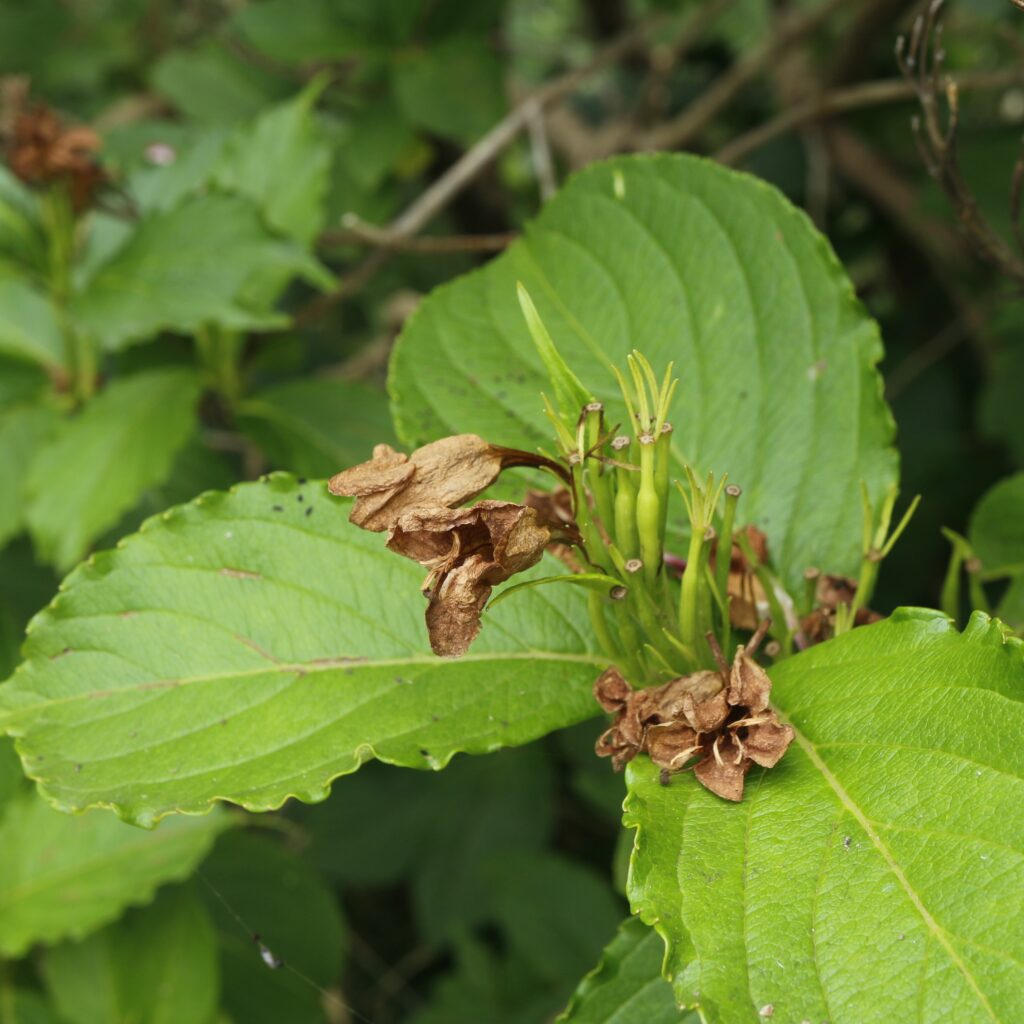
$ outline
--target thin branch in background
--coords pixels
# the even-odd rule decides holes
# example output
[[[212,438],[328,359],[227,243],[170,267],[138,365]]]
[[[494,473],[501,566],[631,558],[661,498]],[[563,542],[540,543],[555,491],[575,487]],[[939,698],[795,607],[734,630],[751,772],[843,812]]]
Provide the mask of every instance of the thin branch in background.
[[[415,235],[452,201],[527,125],[535,113],[571,94],[586,79],[644,45],[651,31],[665,21],[664,15],[659,14],[636,24],[603,49],[588,63],[543,85],[522,101],[441,175],[384,230],[391,239]],[[370,255],[365,262],[343,277],[335,290],[316,298],[296,314],[294,321],[299,326],[309,323],[365,285],[388,261],[392,250],[380,248]]]
[[[924,13],[916,19],[909,38],[901,36],[897,42],[896,57],[901,71],[917,97],[922,112],[912,123],[916,142],[926,167],[943,190],[974,249],[997,268],[1005,277],[1024,286],[1024,261],[987,222],[959,168],[956,146],[959,117],[959,91],[957,83],[944,73],[945,54],[941,44],[943,0],[932,0]],[[1015,184],[1011,184],[1011,205],[1013,201]]]
[[[390,229],[364,221],[355,214],[349,213],[342,218],[342,229],[324,232],[319,239],[323,244],[362,244],[397,252],[424,253],[430,254],[470,252],[493,252],[503,250],[519,236],[515,232],[504,233],[440,236],[396,236]]]
[[[545,123],[543,111],[538,107],[529,118],[527,124],[530,146],[531,159],[537,180],[542,201],[548,201],[557,191],[557,180]]]
[[[769,37],[747,53],[677,116],[643,134],[637,139],[635,148],[645,150],[674,149],[688,146],[745,87],[762,74],[785,49],[814,31],[839,9],[849,6],[849,0],[825,0],[816,7],[788,16]]]
[[[912,351],[890,371],[886,372],[886,399],[891,402],[901,394],[924,372],[956,348],[967,336],[964,324],[958,319],[947,325],[929,340]]]
[[[866,82],[828,92],[791,107],[726,144],[715,153],[715,160],[734,166],[752,152],[809,122],[817,121],[836,114],[914,99],[917,94],[915,86],[904,79],[895,78]],[[1016,84],[1024,84],[1024,66],[992,72],[979,72],[962,76],[959,82],[961,92],[1004,88]]]

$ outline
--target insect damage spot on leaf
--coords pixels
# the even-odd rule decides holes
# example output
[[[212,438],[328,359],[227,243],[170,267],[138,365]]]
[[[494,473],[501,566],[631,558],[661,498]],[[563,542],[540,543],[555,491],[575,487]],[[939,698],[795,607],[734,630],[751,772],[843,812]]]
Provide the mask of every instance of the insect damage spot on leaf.
[[[263,580],[261,573],[228,567],[222,567],[219,571],[220,575],[231,578],[250,580]]]

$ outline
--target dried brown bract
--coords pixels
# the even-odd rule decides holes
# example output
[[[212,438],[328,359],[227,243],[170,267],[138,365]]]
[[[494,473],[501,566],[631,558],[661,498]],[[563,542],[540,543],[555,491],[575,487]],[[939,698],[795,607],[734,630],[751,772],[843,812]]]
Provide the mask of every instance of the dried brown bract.
[[[480,617],[494,586],[537,564],[552,536],[548,528],[539,524],[535,510],[513,503],[485,500],[468,509],[413,509],[404,514],[389,535],[388,548],[420,562],[430,570],[423,586],[429,600],[426,618],[432,649],[438,655],[457,656],[465,653],[480,630]]]
[[[594,695],[605,710],[617,714],[613,725],[597,740],[597,755],[610,757],[617,771],[639,753],[645,753],[662,769],[664,777],[692,766],[699,782],[718,796],[738,802],[742,797],[745,777],[752,764],[772,768],[781,758],[795,735],[791,726],[781,723],[769,704],[771,680],[751,656],[757,637],[748,648],[739,648],[731,666],[723,666],[722,671],[700,671],[651,689],[633,690],[615,668],[605,671],[595,684]]]
[[[407,456],[384,444],[376,446],[371,460],[335,475],[328,483],[331,493],[356,497],[350,519],[363,529],[388,533],[387,546],[395,552],[416,561],[429,570],[422,588],[429,600],[426,619],[432,649],[439,655],[457,656],[465,653],[480,630],[480,618],[494,586],[535,565],[552,541],[572,541],[579,535],[574,523],[530,506],[501,501],[482,501],[468,508],[458,507],[490,486],[503,469],[513,466],[543,466],[562,473],[560,466],[541,456],[489,444],[474,434],[448,437],[422,447]]]
[[[25,183],[35,185],[63,181],[67,182],[73,207],[77,213],[88,207],[105,174],[94,158],[100,147],[99,135],[84,126],[65,127],[55,112],[46,106],[36,105],[20,112],[14,116],[8,146],[8,164],[12,172]]]
[[[353,523],[367,530],[381,532],[391,529],[405,511],[421,506],[436,508],[455,508],[480,494],[495,481],[502,470],[514,466],[555,466],[548,459],[530,453],[492,445],[472,433],[447,437],[418,448],[410,456],[397,452],[385,443],[376,446],[371,460],[338,473],[330,479],[328,486],[332,494],[356,497],[350,518]]]

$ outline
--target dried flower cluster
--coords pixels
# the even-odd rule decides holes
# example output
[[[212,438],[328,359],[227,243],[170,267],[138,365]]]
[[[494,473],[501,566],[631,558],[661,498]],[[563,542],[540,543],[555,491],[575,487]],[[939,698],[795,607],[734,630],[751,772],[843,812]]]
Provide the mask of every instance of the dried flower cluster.
[[[64,126],[55,112],[44,105],[35,105],[22,110],[14,116],[8,143],[7,161],[12,172],[25,183],[35,185],[63,182],[67,184],[72,205],[77,213],[89,206],[105,175],[94,157],[101,146],[97,133],[84,126]]]
[[[432,649],[439,655],[455,656],[464,654],[480,630],[480,618],[493,586],[537,564],[547,545],[561,536],[557,524],[546,522],[535,508],[506,501],[482,501],[466,509],[461,506],[487,489],[504,469],[514,466],[554,466],[541,456],[489,444],[474,434],[451,436],[418,448],[409,457],[384,444],[375,447],[372,459],[335,475],[328,483],[332,493],[356,498],[349,520],[367,530],[388,533],[387,548],[422,564],[429,571],[422,587],[428,599],[426,618]]]
[[[698,781],[719,796],[736,802],[742,799],[745,777],[752,764],[770,768],[779,762],[795,735],[791,726],[782,723],[769,704],[771,680],[752,657],[761,634],[756,634],[750,645],[738,648],[731,666],[723,664],[718,671],[702,670],[653,688],[634,690],[615,667],[600,675],[594,686],[595,697],[605,710],[616,715],[613,725],[597,740],[596,753],[610,758],[618,771],[639,753],[645,753],[662,769],[663,779],[692,765]]]

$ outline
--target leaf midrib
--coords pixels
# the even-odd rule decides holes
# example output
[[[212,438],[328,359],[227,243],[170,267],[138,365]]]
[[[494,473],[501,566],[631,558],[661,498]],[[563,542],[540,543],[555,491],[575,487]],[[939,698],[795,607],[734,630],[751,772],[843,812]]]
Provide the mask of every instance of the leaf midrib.
[[[862,809],[853,800],[820,755],[814,743],[790,722],[786,715],[779,712],[780,719],[793,727],[795,741],[821,775],[846,811],[851,814],[875,848],[936,941],[940,944],[953,964],[960,972],[991,1020],[997,1024],[1001,1024],[1000,1020],[967,964],[962,959],[950,941],[948,934],[938,923],[924,904],[886,844]]]
[[[292,673],[300,677],[341,668],[354,672],[360,669],[384,669],[422,665],[439,667],[457,661],[426,654],[407,657],[375,660],[355,658],[333,658],[304,663],[279,663],[270,668],[256,667],[177,679],[149,680],[111,689],[86,691],[54,699],[48,699],[27,689],[19,692],[36,694],[41,699],[30,706],[0,709],[0,728],[9,728],[10,723],[23,716],[28,717],[37,712],[82,701],[145,692],[156,689],[175,688],[210,682],[223,682],[248,678]],[[534,660],[593,665],[597,667],[607,667],[607,658],[594,654],[579,654],[530,650],[530,651],[466,654],[457,659],[458,663],[471,663]]]

